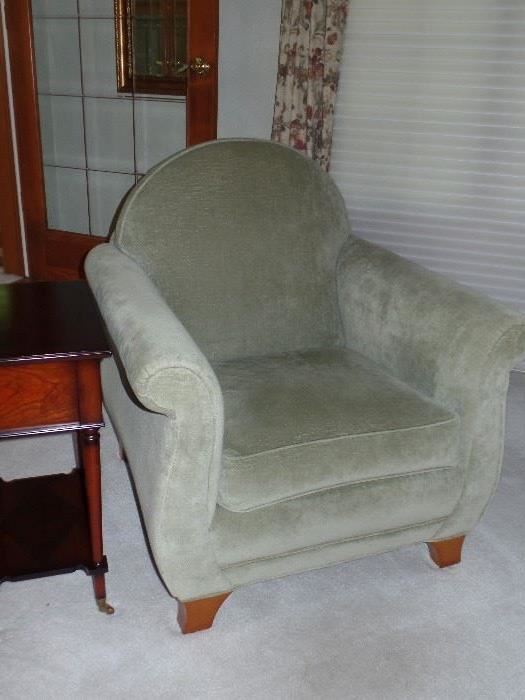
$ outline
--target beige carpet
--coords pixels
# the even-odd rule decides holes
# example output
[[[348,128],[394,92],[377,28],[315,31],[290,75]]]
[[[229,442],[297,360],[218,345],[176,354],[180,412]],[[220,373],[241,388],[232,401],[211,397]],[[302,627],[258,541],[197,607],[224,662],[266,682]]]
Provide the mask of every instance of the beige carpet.
[[[239,589],[224,605],[211,631],[183,638],[176,623],[176,607],[158,579],[148,557],[126,469],[117,456],[115,439],[109,426],[103,433],[106,551],[110,564],[108,579],[109,599],[118,609],[112,618],[97,613],[92,598],[90,580],[82,573],[0,586],[0,695],[1,699],[42,698],[138,698],[286,699],[290,698],[413,700],[442,699],[525,699],[525,375],[514,374],[511,385],[504,472],[499,489],[482,521],[466,542],[462,565],[441,572],[431,564],[423,544],[331,568]],[[3,442],[0,446],[0,471],[5,479],[50,470],[67,470],[72,462],[71,437],[48,437]],[[35,461],[42,467],[38,470],[26,468]]]

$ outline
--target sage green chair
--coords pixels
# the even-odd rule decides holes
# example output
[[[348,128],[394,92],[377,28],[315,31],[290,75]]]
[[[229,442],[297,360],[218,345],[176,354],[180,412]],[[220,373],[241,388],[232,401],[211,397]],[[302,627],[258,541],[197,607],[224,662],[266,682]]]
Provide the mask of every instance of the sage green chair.
[[[270,142],[228,139],[195,147],[169,158],[144,177],[127,198],[110,243],[96,248],[87,256],[86,271],[114,344],[114,360],[103,363],[104,402],[129,462],[153,556],[167,588],[179,600],[179,621],[184,632],[210,627],[221,602],[237,586],[325,566],[423,541],[440,567],[459,562],[463,537],[475,526],[496,487],[501,469],[506,396],[510,369],[525,352],[524,317],[351,234],[343,199],[330,177],[296,151]]]

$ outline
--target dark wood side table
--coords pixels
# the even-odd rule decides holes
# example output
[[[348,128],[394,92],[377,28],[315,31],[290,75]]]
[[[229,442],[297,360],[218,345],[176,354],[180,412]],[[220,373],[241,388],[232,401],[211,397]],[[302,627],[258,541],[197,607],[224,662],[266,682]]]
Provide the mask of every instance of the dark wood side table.
[[[78,448],[78,467],[67,474],[57,474],[6,481],[0,479],[0,583],[84,569],[92,578],[98,607],[102,612],[113,613],[113,608],[106,602],[105,579],[107,560],[103,553],[99,429],[103,426],[100,379],[100,361],[111,354],[94,298],[85,282],[43,282],[0,286],[0,439],[72,431],[76,433]]]

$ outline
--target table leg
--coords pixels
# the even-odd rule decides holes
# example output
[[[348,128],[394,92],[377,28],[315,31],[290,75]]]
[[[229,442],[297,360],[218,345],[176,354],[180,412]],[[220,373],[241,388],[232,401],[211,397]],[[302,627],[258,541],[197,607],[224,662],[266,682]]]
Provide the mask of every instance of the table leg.
[[[88,506],[92,556],[94,565],[101,565],[103,561],[102,520],[101,485],[100,452],[100,443],[99,430],[95,428],[90,428],[79,431],[78,438],[79,454],[84,473]],[[93,573],[93,584],[97,604],[100,611],[110,614],[114,613],[114,608],[106,602],[106,593],[104,573]]]

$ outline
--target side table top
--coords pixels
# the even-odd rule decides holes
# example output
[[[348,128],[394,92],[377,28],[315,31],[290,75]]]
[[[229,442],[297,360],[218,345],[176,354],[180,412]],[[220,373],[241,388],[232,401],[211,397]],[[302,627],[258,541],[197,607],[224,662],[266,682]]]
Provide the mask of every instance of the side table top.
[[[41,282],[0,285],[0,364],[25,361],[83,357],[103,357],[111,354],[102,321],[94,297],[85,281],[65,281],[61,282]]]

